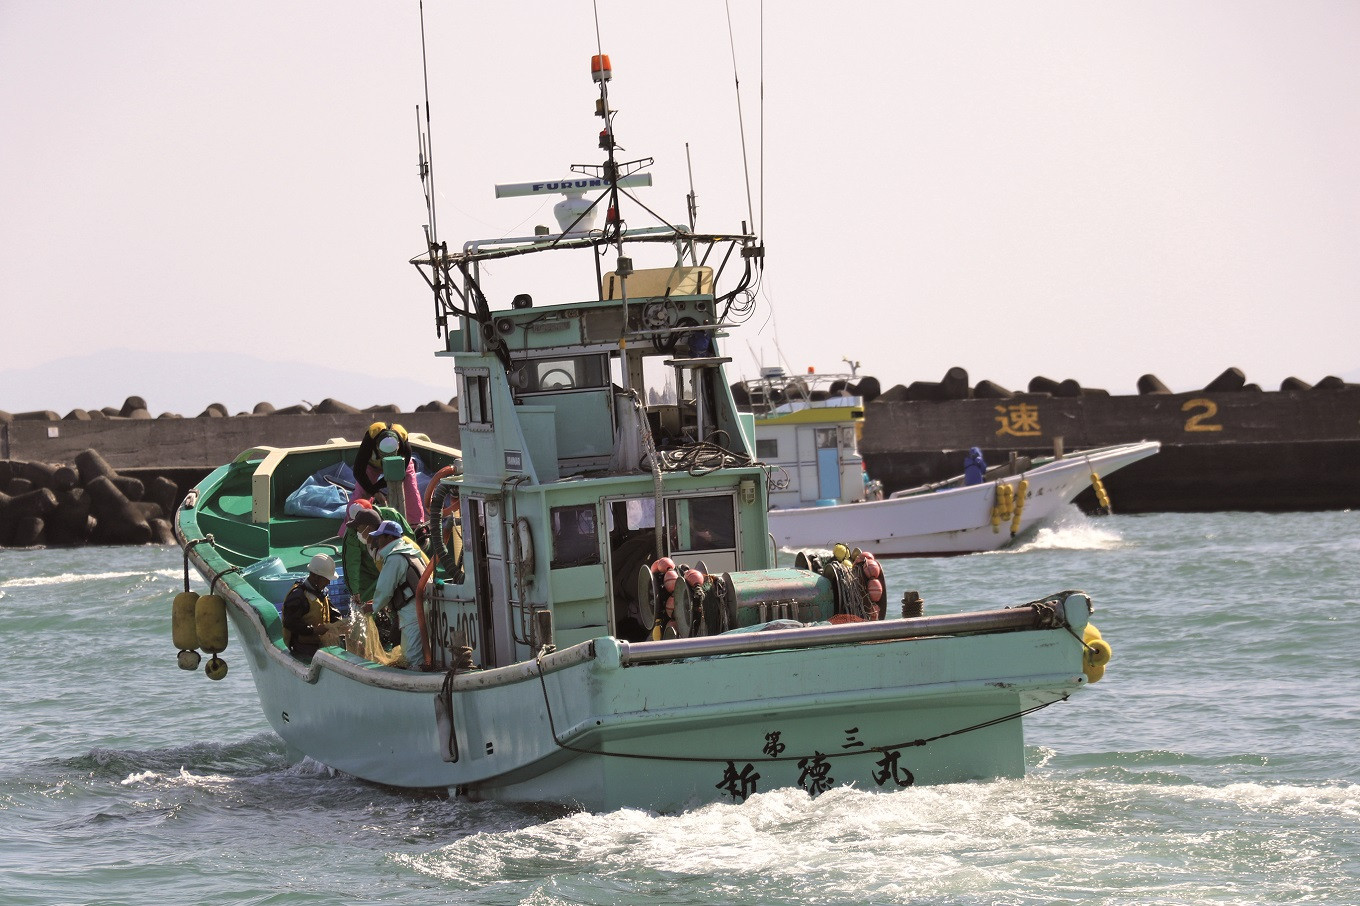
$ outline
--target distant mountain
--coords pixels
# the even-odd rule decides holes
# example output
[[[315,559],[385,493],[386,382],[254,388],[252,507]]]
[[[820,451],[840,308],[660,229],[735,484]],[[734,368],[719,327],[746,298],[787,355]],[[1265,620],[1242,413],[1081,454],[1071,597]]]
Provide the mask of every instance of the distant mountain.
[[[213,353],[211,357],[184,351],[156,352],[116,349],[60,359],[30,368],[0,371],[0,410],[14,413],[48,409],[64,415],[73,409],[121,408],[128,396],[142,396],[153,416],[168,412],[194,417],[212,403],[220,403],[232,413],[249,412],[263,400],[278,408],[299,404],[315,404],[328,397],[359,408],[394,403],[407,412],[434,400],[449,403],[453,388],[395,376],[368,374],[298,362],[271,361],[241,354]]]

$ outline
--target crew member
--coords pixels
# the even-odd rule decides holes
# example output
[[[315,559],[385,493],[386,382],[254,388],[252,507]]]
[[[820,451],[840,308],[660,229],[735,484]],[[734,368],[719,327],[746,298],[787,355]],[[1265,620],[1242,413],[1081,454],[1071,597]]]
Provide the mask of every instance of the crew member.
[[[970,448],[965,460],[964,471],[964,486],[982,484],[987,468],[982,452],[977,446]]]
[[[414,538],[414,534],[403,516],[394,508],[383,506],[374,506],[368,499],[351,503],[348,512],[348,523],[342,534],[341,553],[345,584],[357,602],[371,601],[374,595],[379,568],[366,541],[368,533],[386,519],[396,522],[401,526],[404,536]]]
[[[391,520],[385,520],[368,534],[368,544],[380,569],[371,606],[374,612],[386,608],[395,613],[400,626],[403,652],[409,669],[423,669],[425,664],[424,632],[421,625],[421,608],[416,599],[416,590],[428,560],[414,541],[404,536],[400,524]]]
[[[389,456],[400,456],[404,461],[403,497],[406,519],[413,527],[425,523],[426,515],[418,483],[407,432],[401,425],[375,421],[367,430],[356,451],[353,469],[357,484],[350,498],[351,503],[362,500],[373,500],[375,504],[386,505],[391,501],[382,467],[383,459]]]
[[[327,588],[337,575],[333,559],[325,554],[318,554],[308,563],[308,575],[292,586],[285,597],[282,607],[283,635],[291,654],[300,659],[310,659],[321,646],[342,644],[341,633],[346,624],[343,620],[338,620],[331,608]]]

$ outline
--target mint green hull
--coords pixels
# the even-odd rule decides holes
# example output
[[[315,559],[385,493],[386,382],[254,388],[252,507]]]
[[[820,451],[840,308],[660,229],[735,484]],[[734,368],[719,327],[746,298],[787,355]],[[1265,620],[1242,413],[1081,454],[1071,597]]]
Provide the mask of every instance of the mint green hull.
[[[1037,640],[1022,653],[999,636],[924,640],[773,653],[613,670],[596,668],[584,691],[568,676],[549,686],[554,723],[573,751],[563,763],[535,776],[494,778],[469,790],[475,796],[500,799],[574,801],[595,809],[633,807],[672,810],[713,801],[735,801],[760,791],[797,785],[815,794],[833,786],[850,784],[870,789],[1024,776],[1022,722],[1006,719],[1030,707],[1057,700],[1080,684],[1080,669],[1068,675],[1043,674],[1050,644],[1076,650],[1072,638]],[[1010,662],[1024,682],[1001,683],[948,670],[949,663],[995,664],[998,656]],[[609,713],[609,705],[628,705],[631,710]],[[656,674],[643,677],[626,676],[635,670]]]
[[[887,791],[907,786],[1024,776],[1022,712],[1061,700],[1084,684],[1081,642],[1090,600],[1079,592],[1052,604],[1052,627],[910,637],[941,630],[940,622],[974,620],[978,614],[807,628],[631,645],[605,637],[514,666],[459,675],[452,686],[453,741],[435,716],[444,676],[377,666],[338,649],[325,649],[307,666],[280,649],[269,628],[272,605],[253,599],[249,585],[230,573],[219,584],[269,722],[290,747],[324,764],[369,781],[410,788],[441,788],[476,799],[567,803],[597,811],[627,807],[672,811],[712,801],[739,801],[757,792],[796,785],[814,795],[839,784]],[[747,646],[745,651],[648,663],[704,645]],[[1021,609],[984,614],[1013,621],[1028,611]]]

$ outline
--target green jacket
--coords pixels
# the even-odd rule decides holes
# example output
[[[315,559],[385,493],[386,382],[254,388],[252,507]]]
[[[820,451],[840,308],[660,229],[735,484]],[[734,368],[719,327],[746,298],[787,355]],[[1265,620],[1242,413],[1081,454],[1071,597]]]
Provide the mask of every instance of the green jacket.
[[[352,525],[347,525],[341,546],[342,563],[344,571],[344,581],[351,594],[363,602],[373,600],[379,571],[366,545]],[[395,521],[402,526],[405,537],[414,538],[409,522],[395,508],[379,505],[375,510],[383,520]]]

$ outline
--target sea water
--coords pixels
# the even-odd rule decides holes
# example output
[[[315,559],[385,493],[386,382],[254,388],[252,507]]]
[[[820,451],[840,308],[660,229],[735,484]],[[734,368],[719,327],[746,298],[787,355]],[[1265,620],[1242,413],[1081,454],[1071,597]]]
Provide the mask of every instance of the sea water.
[[[838,786],[814,799],[799,790],[777,790],[672,816],[629,810],[600,814],[461,801],[368,785],[309,761],[293,763],[260,714],[249,669],[236,648],[226,651],[231,673],[219,684],[177,669],[170,637],[170,601],[185,581],[179,550],[154,547],[0,552],[0,904],[368,903],[417,904],[1021,904],[1360,903],[1360,513],[1159,515],[1089,519],[1072,509],[1061,522],[998,554],[886,562],[890,601],[918,589],[929,615],[1021,603],[1067,588],[1085,589],[1096,601],[1094,620],[1115,651],[1104,681],[1026,719],[1027,778],[883,792]]]

